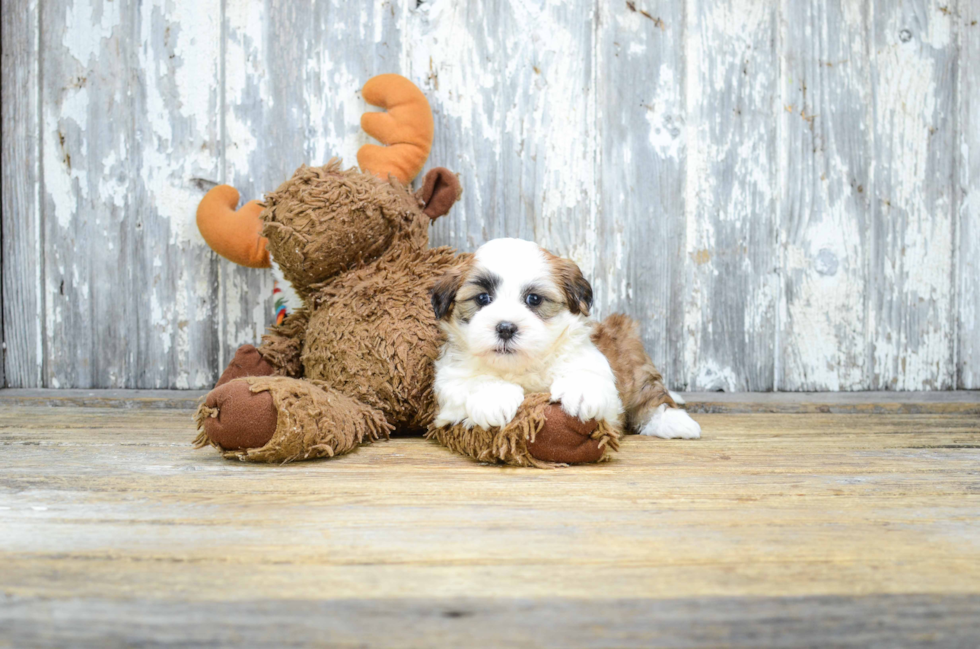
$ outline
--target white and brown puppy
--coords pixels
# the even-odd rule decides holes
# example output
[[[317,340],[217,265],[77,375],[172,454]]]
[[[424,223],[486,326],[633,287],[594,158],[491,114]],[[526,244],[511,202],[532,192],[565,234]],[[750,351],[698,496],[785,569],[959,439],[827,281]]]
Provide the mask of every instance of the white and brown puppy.
[[[502,426],[511,421],[527,393],[548,391],[567,413],[582,420],[604,420],[616,426],[625,423],[639,432],[665,437],[699,437],[700,430],[696,423],[674,405],[627,318],[617,315],[598,326],[587,318],[592,304],[592,288],[574,262],[553,255],[532,242],[515,239],[497,239],[484,244],[463,267],[441,279],[432,291],[432,307],[448,339],[436,364],[435,392],[438,408],[435,425]],[[617,386],[618,375],[623,389],[623,399]],[[675,412],[685,420],[674,423]]]

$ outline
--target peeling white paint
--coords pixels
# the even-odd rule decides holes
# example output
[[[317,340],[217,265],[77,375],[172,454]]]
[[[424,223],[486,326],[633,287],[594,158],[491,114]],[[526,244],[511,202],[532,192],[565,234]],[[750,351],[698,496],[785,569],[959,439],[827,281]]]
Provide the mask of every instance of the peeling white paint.
[[[46,106],[44,122],[48,127],[44,140],[43,165],[45,177],[44,190],[53,204],[55,218],[60,226],[67,229],[72,225],[78,203],[87,198],[89,184],[87,170],[82,161],[85,151],[75,152],[75,165],[71,160],[69,127],[73,131],[84,132],[88,124],[89,94],[85,87],[77,89],[67,89],[61,107]],[[84,138],[81,145],[86,146]]]
[[[686,133],[686,170],[684,186],[685,229],[685,259],[693,258],[701,242],[699,235],[699,196],[703,193],[707,195],[711,188],[700,186],[709,181],[703,156],[702,133],[703,126],[697,108],[701,99],[701,75],[692,73],[686,76],[685,91]],[[700,322],[702,318],[700,281],[697,274],[689,264],[686,268],[688,295],[685,301],[683,328],[685,332],[683,354],[685,369],[697,366],[698,356]],[[702,60],[703,50],[700,33],[693,29],[684,40],[685,62],[694,71]],[[685,382],[690,382],[690,371],[688,371]]]
[[[214,149],[208,145],[215,134],[218,87],[220,42],[217,18],[221,14],[218,0],[193,4],[167,5],[168,11],[155,4],[145,7],[141,30],[142,45],[139,49],[139,67],[148,71],[146,79],[147,117],[153,138],[142,150],[141,177],[159,217],[170,224],[170,244],[178,245],[191,242],[198,246],[205,245],[193,220],[202,192],[190,183],[192,177],[211,176],[217,167]],[[178,137],[173,130],[179,120],[182,127]]]
[[[74,0],[71,4],[65,4],[65,29],[62,42],[68,53],[84,66],[88,66],[92,58],[99,53],[105,42],[111,37],[114,30],[120,26],[122,2],[107,0]]]
[[[697,389],[705,391],[717,391],[734,392],[739,391],[741,382],[731,367],[721,366],[709,359],[705,359],[696,366],[695,374],[690,378],[693,385],[698,386]]]
[[[677,85],[674,79],[673,69],[666,65],[662,65],[658,77],[658,86],[653,104],[647,111],[646,118],[650,125],[649,136],[649,143],[661,157],[678,158],[683,148],[685,137],[684,118],[671,109],[679,104],[679,98],[674,95],[674,89]]]
[[[226,167],[244,173],[249,169],[251,159],[258,150],[259,144],[251,124],[243,118],[244,108],[249,106],[248,93],[252,86],[265,105],[270,106],[278,100],[269,91],[268,80],[262,65],[265,57],[263,36],[261,32],[265,19],[264,3],[254,2],[233,2],[226,5],[227,38],[225,42],[225,91],[227,107],[223,148]]]
[[[959,30],[959,59],[957,84],[956,131],[959,141],[956,147],[958,154],[955,166],[957,171],[956,192],[958,198],[956,232],[957,283],[956,288],[956,346],[954,350],[954,361],[958,372],[957,389],[980,389],[980,187],[977,182],[980,177],[980,93],[980,76],[976,65],[964,65],[963,61],[980,61],[980,29]],[[980,20],[980,7],[972,6],[972,12],[963,14],[964,21]]]
[[[916,25],[897,8],[888,13],[879,29],[883,45],[877,48],[875,62],[877,144],[876,161],[882,163],[876,176],[876,207],[883,224],[878,257],[875,261],[881,274],[877,285],[883,293],[871,321],[875,341],[872,354],[876,387],[888,389],[937,389],[953,387],[955,373],[949,360],[952,348],[951,328],[953,248],[950,197],[939,178],[946,178],[953,167],[945,154],[943,124],[952,94],[946,80],[945,53],[921,46],[922,37],[948,43],[947,17],[938,10],[928,15],[924,34],[909,29]],[[937,146],[944,153],[937,159]]]
[[[870,221],[863,206],[872,189],[864,164],[871,143],[861,126],[869,116],[870,98],[866,96],[868,69],[865,52],[868,46],[861,7],[845,4],[838,15],[832,7],[822,14],[801,8],[783,18],[784,55],[780,122],[786,145],[781,147],[781,237],[784,241],[781,265],[784,288],[780,306],[779,382],[792,389],[817,390],[855,390],[867,386],[868,368],[865,303],[866,299],[867,230],[862,224]],[[806,38],[800,39],[800,22],[806,22]],[[816,49],[820,57],[807,54]]]
[[[454,230],[468,233],[459,243],[466,249],[505,233],[492,224],[518,224],[506,234],[533,238],[560,254],[575,254],[590,274],[595,260],[594,217],[595,146],[592,125],[594,120],[590,57],[582,57],[583,45],[591,39],[592,5],[552,0],[539,5],[516,3],[494,7],[456,2],[425,3],[408,14],[409,31],[419,36],[407,39],[403,52],[403,66],[425,91],[435,109],[463,139],[458,143],[459,159],[432,161],[461,171],[464,187],[463,204],[453,212]],[[504,168],[510,177],[507,187],[495,185],[492,180]],[[485,39],[481,33],[489,24],[503,36],[499,39]],[[533,220],[533,231],[522,226]],[[497,11],[494,16],[481,16],[483,12]]]

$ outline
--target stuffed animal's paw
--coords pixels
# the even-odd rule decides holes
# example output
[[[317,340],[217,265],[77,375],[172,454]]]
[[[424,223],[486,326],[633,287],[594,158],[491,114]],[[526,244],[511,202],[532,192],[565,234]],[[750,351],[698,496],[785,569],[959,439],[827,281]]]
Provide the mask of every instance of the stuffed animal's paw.
[[[599,441],[590,436],[599,426],[596,420],[583,421],[568,415],[559,405],[549,405],[545,410],[546,421],[534,440],[528,443],[528,452],[538,460],[570,464],[591,463],[597,462],[602,458],[604,450]]]
[[[466,402],[467,419],[464,423],[484,428],[503,427],[513,419],[524,398],[524,389],[515,384],[500,382],[493,382],[485,385],[468,396]]]
[[[277,426],[277,411],[274,405],[272,395],[266,391],[253,393],[245,380],[234,380],[213,389],[206,397],[203,407],[207,415],[201,422],[203,431],[211,442],[224,450],[235,450],[263,447],[273,436]]]
[[[593,419],[610,422],[618,422],[623,408],[614,383],[603,381],[590,374],[573,374],[560,377],[554,381],[550,389],[552,402],[561,402],[562,409],[569,415],[584,421]]]

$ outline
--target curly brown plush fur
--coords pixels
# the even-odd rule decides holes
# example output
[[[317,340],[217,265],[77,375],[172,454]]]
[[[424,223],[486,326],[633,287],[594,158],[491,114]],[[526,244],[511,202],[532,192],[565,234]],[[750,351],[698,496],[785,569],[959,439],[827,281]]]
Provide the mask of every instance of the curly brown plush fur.
[[[424,219],[427,227],[429,219],[420,214],[418,202],[398,182],[387,183],[369,174],[362,173],[355,168],[342,171],[339,159],[332,159],[325,167],[301,166],[290,179],[265,197],[265,209],[261,216],[264,223],[263,236],[267,237],[269,251],[280,267],[285,277],[302,296],[315,292],[323,281],[376,259],[389,248],[395,235]]]

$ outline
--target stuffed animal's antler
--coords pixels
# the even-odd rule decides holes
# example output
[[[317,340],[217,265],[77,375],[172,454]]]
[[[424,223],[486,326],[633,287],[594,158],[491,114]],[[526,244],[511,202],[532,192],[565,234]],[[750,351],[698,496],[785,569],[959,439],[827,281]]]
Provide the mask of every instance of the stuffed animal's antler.
[[[220,185],[211,189],[200,202],[196,217],[198,228],[209,247],[222,256],[242,266],[257,268],[270,266],[270,259],[266,244],[268,239],[261,236],[262,224],[260,217],[263,208],[258,201],[251,201],[235,212],[239,199],[239,192],[229,185]]]
[[[433,117],[428,102],[423,94],[411,81],[397,74],[383,74],[372,78],[363,86],[362,95],[369,104],[385,108],[386,112],[363,113],[361,120],[363,130],[386,146],[368,144],[361,147],[357,156],[359,166],[363,170],[385,179],[391,174],[404,184],[408,184],[421,170],[430,152],[434,131]]]

